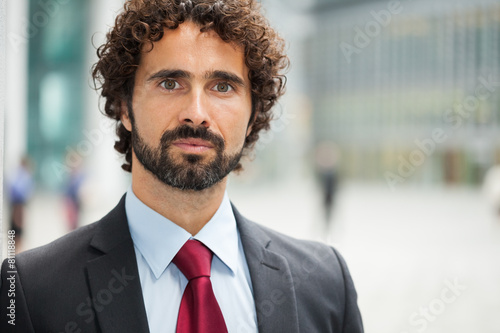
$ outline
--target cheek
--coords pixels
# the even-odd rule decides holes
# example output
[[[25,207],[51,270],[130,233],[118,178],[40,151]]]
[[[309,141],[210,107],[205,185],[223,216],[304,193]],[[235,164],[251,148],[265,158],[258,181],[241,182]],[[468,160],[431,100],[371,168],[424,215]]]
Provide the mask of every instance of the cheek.
[[[226,143],[226,148],[232,150],[236,150],[241,149],[245,141],[247,135],[250,112],[243,112],[236,110],[223,110],[219,109],[215,122],[220,132]]]
[[[231,149],[238,150],[242,148],[244,144],[247,134],[247,122],[245,121],[241,121],[241,120],[236,123],[233,123],[232,126],[228,126],[229,134],[230,142],[227,142],[228,147],[231,147]]]
[[[154,101],[150,101],[147,103],[141,103],[135,106],[134,107],[136,128],[137,126],[142,136],[147,137],[154,137],[155,140],[159,140],[159,138],[166,130],[170,130],[176,126],[174,123],[175,117],[172,112],[169,112],[164,103]]]

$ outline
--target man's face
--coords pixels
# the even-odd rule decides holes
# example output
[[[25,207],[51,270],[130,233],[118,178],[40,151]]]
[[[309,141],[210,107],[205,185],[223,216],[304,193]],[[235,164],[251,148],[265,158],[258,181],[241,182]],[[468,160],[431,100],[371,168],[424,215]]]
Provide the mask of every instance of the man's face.
[[[210,187],[225,177],[238,164],[245,139],[251,129],[248,125],[251,113],[251,91],[242,48],[223,42],[217,34],[212,31],[201,33],[198,25],[191,22],[184,22],[176,30],[166,30],[163,38],[155,43],[152,51],[143,53],[136,74],[132,102],[128,107],[132,117],[123,112],[122,121],[125,127],[132,132],[132,144],[136,159],[157,178],[167,185],[183,189],[200,190]]]

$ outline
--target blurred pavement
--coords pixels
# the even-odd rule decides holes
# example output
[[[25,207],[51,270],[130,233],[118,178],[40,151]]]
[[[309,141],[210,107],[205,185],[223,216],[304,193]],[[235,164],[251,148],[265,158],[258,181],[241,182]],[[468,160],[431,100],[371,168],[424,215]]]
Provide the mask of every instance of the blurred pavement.
[[[242,184],[230,183],[229,195],[242,214],[253,220],[294,237],[327,242],[337,247],[346,259],[359,294],[359,300],[366,331],[370,333],[412,333],[417,332],[440,333],[500,333],[500,220],[494,219],[479,190],[464,188],[419,188],[401,187],[392,192],[384,185],[342,184],[333,216],[333,226],[329,231],[325,231],[319,190],[311,180],[302,182],[262,185],[258,187]],[[44,244],[64,234],[66,230],[61,201],[50,194],[33,198],[28,210],[24,248],[29,248]],[[114,198],[87,211],[83,218],[84,222],[93,220],[115,205],[119,198]]]

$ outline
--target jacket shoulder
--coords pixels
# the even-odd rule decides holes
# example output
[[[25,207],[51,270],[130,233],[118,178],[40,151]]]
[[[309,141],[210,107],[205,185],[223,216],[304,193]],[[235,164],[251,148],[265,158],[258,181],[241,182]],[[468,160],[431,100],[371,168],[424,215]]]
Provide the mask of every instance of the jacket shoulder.
[[[16,265],[20,270],[33,269],[38,272],[44,271],[46,267],[67,267],[67,264],[74,263],[83,257],[88,257],[85,255],[96,229],[96,225],[100,222],[95,222],[89,225],[81,227],[45,245],[19,253],[16,257]]]
[[[237,215],[237,222],[239,219],[240,236],[245,239],[245,243],[255,249],[259,247],[283,258],[287,265],[291,276],[289,279],[283,279],[284,284],[292,285],[294,296],[296,300],[301,330],[309,332],[322,331],[363,332],[361,318],[357,304],[357,294],[347,266],[343,258],[337,250],[331,246],[313,241],[297,239],[286,235],[245,219],[241,215]],[[255,277],[260,280],[258,272]],[[255,250],[252,250],[252,254],[256,254]]]
[[[337,250],[333,247],[320,242],[295,238],[248,220],[245,222],[254,226],[252,227],[259,230],[269,238],[267,249],[275,252],[283,256],[288,260],[297,261],[302,261],[306,259],[329,260],[337,261],[341,257]]]
[[[99,221],[90,224],[79,228],[43,246],[26,251],[21,253],[16,256],[16,264],[19,272],[26,276],[32,276],[30,273],[40,272],[61,271],[68,273],[70,269],[75,269],[76,267],[83,266],[86,262],[102,253],[99,249],[106,248],[101,244],[106,244],[112,246],[116,243],[130,239],[124,206],[124,198],[123,196],[118,205]]]

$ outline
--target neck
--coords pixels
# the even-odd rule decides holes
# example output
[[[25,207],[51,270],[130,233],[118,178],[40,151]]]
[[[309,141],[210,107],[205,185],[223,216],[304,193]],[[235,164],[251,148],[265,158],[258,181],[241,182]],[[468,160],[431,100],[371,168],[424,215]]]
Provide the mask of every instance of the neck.
[[[132,170],[132,188],[134,193],[142,202],[155,211],[187,231],[194,236],[204,227],[217,211],[223,199],[227,182],[227,177],[217,184],[207,189],[199,191],[189,190],[182,190],[166,185],[149,172],[143,168],[138,161],[134,161],[134,166]]]

